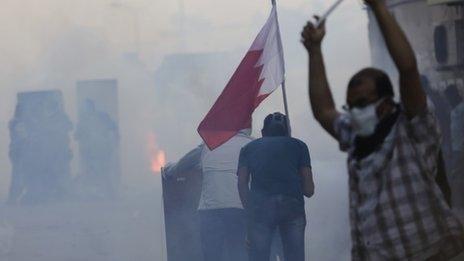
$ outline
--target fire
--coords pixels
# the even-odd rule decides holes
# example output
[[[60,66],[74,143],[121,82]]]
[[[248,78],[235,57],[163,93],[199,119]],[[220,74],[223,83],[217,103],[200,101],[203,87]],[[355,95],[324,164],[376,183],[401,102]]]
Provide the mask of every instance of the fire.
[[[159,149],[156,140],[155,134],[151,133],[148,138],[148,147],[151,167],[151,171],[155,173],[159,173],[160,172],[162,167],[166,164],[166,158],[165,153],[164,151]]]

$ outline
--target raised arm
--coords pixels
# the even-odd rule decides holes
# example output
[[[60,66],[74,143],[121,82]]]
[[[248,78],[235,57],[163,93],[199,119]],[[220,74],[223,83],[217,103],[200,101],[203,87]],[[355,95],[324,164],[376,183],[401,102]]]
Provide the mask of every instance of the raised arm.
[[[240,199],[244,208],[248,207],[247,206],[247,203],[249,191],[249,186],[250,174],[247,167],[239,167],[237,172],[238,178],[238,188]]]
[[[302,42],[309,54],[309,73],[308,71],[309,84],[308,89],[311,107],[315,118],[321,125],[328,132],[334,137],[336,136],[333,126],[333,122],[339,114],[335,107],[331,91],[327,79],[321,46],[321,44],[325,34],[325,26],[323,22],[317,29],[311,22],[308,22],[301,34],[302,38]]]
[[[402,104],[408,117],[411,118],[426,109],[426,96],[421,86],[420,77],[414,52],[404,33],[388,9],[383,0],[364,0],[370,6],[378,22],[381,31],[384,37],[386,44],[388,50],[399,72],[400,80],[400,92]]]

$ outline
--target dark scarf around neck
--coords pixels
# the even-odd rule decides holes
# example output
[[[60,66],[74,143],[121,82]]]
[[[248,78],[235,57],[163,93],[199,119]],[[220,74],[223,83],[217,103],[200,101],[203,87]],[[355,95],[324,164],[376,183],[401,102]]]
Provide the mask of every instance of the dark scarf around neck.
[[[400,106],[396,105],[395,112],[388,116],[379,123],[376,127],[375,131],[372,135],[364,137],[356,136],[354,142],[355,148],[354,152],[354,156],[358,161],[366,157],[378,149],[384,141],[385,139],[391,131],[397,120],[400,114],[401,110]]]

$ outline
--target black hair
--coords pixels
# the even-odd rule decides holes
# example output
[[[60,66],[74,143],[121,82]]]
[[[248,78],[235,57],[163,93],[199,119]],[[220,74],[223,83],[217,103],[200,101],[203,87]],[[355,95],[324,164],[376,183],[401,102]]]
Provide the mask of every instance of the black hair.
[[[384,71],[375,68],[369,67],[361,70],[354,75],[353,75],[348,84],[348,89],[361,85],[367,79],[371,79],[374,81],[378,98],[390,97],[394,97],[394,93],[393,86],[389,77]]]
[[[270,114],[264,119],[262,134],[264,136],[288,136],[289,134],[287,124],[287,116],[279,112],[274,112],[276,113]]]

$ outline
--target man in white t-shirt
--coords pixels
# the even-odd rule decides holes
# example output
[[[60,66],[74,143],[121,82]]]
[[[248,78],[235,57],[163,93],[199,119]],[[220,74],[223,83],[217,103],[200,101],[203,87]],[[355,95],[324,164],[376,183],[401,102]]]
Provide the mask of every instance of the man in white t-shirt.
[[[238,261],[247,260],[245,244],[246,231],[245,214],[239,196],[237,186],[237,174],[238,160],[241,148],[253,140],[250,129],[246,129],[241,131],[221,146],[213,150],[209,150],[208,147],[203,144],[188,153],[175,164],[169,165],[163,169],[163,177],[168,178],[191,169],[198,169],[202,171],[202,189],[198,208],[202,248],[205,261]]]

